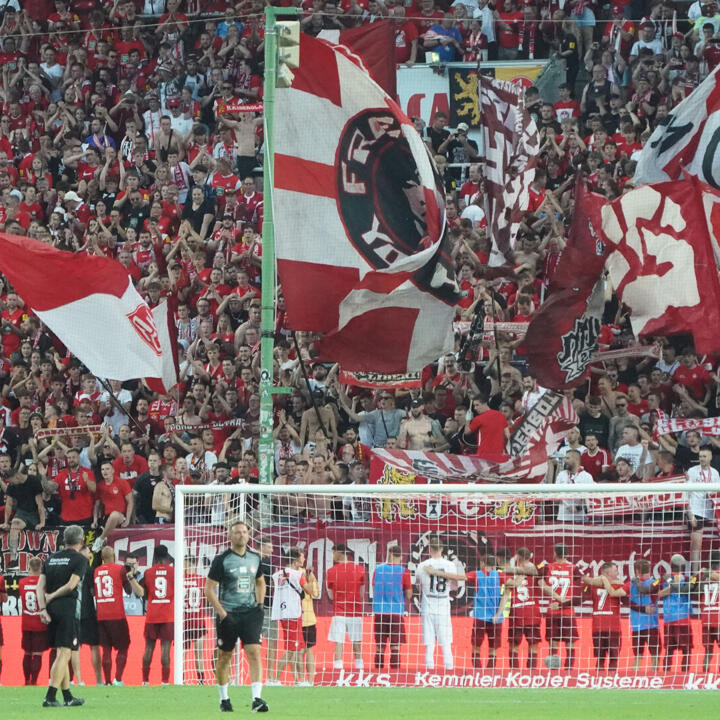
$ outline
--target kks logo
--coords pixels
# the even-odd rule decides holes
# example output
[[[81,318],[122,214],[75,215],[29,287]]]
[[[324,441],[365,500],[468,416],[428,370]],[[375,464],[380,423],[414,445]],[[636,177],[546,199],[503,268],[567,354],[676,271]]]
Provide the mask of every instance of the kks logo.
[[[153,351],[158,357],[162,355],[162,349],[158,333],[151,310],[146,304],[142,303],[131,312],[127,316],[134,329],[140,337]]]

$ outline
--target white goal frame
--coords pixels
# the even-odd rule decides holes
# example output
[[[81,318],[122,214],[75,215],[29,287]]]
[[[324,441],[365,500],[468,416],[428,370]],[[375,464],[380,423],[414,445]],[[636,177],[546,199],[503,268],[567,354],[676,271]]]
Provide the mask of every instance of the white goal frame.
[[[181,550],[186,526],[185,519],[186,495],[256,495],[260,496],[294,494],[348,496],[369,498],[435,495],[455,495],[544,497],[549,500],[562,500],[581,495],[586,497],[609,496],[622,496],[626,497],[673,493],[700,493],[720,496],[720,484],[680,482],[646,482],[625,484],[601,483],[579,485],[531,484],[526,483],[510,484],[446,484],[442,483],[426,484],[328,485],[276,485],[243,484],[203,486],[199,485],[178,485],[175,489],[174,555],[176,560],[174,582],[174,685],[184,685],[183,611],[184,607],[184,554]]]

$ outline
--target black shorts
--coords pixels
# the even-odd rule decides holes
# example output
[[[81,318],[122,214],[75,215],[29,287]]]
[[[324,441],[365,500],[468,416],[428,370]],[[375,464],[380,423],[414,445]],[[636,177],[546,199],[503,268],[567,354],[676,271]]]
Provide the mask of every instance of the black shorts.
[[[619,652],[621,637],[620,632],[612,631],[594,631],[592,634],[594,652],[596,659],[603,657],[606,652],[616,654]]]
[[[78,650],[80,646],[80,620],[72,613],[54,610],[51,604],[48,609],[51,621],[48,626],[50,646],[54,648],[69,648],[72,650]]]
[[[262,606],[258,606],[250,610],[242,613],[238,612],[230,612],[222,621],[216,620],[217,647],[224,651],[231,652],[238,640],[244,645],[253,645],[261,643],[263,626],[264,611]]]
[[[129,629],[127,620],[123,618],[124,619],[97,621],[99,645],[103,647],[111,647],[117,650],[125,650],[129,647],[130,641]]]
[[[302,627],[302,632],[305,643],[305,648],[311,648],[315,646],[317,641],[317,630],[316,625],[311,625]]]
[[[404,617],[401,615],[386,613],[378,613],[373,616],[374,637],[376,645],[384,646],[387,641],[391,645],[397,645],[404,644],[406,640]]]
[[[509,640],[512,644],[519,645],[524,637],[527,639],[528,645],[535,645],[541,642],[541,638],[540,625],[523,625],[511,623],[509,630]]]
[[[498,649],[501,645],[501,632],[502,624],[478,619],[474,619],[473,624],[471,642],[472,648],[480,648],[486,635],[488,639],[488,649]]]
[[[643,654],[645,646],[653,656],[659,654],[661,646],[659,628],[648,628],[631,632],[633,654],[638,657]]]
[[[553,641],[570,643],[575,642],[578,638],[578,634],[574,615],[551,615],[547,614],[546,619],[545,638],[548,642]]]
[[[47,630],[37,631],[24,631],[22,633],[21,648],[27,653],[42,653],[50,648],[48,632]]]
[[[83,617],[80,621],[80,644],[85,645],[95,646],[99,645],[98,625],[95,617]]]
[[[172,641],[174,636],[174,622],[156,623],[148,623],[146,620],[144,631],[144,636],[146,640],[149,640],[167,642]]]
[[[692,630],[689,623],[665,623],[664,628],[664,641],[666,653],[671,653],[676,650],[682,650],[686,655],[690,653],[693,644],[692,639]]]

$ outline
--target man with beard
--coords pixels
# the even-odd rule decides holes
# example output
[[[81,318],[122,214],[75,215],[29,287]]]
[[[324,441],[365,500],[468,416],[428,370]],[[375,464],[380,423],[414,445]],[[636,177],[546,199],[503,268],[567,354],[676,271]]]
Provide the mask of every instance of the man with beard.
[[[414,399],[410,405],[410,416],[401,422],[398,442],[400,447],[412,450],[424,450],[431,449],[436,451],[447,444],[443,438],[440,426],[437,420],[433,420],[424,413],[424,404],[422,399]]]

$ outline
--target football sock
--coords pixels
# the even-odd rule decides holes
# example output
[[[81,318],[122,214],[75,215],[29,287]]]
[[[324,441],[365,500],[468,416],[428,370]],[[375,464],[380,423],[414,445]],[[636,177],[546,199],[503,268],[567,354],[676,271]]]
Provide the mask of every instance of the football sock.
[[[252,698],[260,698],[262,691],[262,682],[252,682],[251,686]]]
[[[32,661],[33,657],[30,653],[26,653],[23,658],[23,663],[22,661],[24,679],[25,685],[32,685]]]
[[[376,670],[381,670],[384,666],[384,651],[378,649],[375,654],[374,659],[374,666]],[[391,656],[392,658],[392,653]]]
[[[341,660],[334,660],[333,664],[333,668],[336,669],[342,669],[343,665],[343,661]]]
[[[63,689],[62,692],[63,698],[65,702],[70,702],[73,698],[73,696],[69,688],[67,689]]]
[[[390,654],[390,669],[398,669],[400,666],[400,654],[398,650],[391,649]]]
[[[445,669],[450,670],[454,669],[454,661],[453,657],[451,644],[447,643],[442,646],[443,660]]]
[[[143,682],[149,682],[150,667],[148,664],[147,666],[143,665],[142,670],[142,674]]]
[[[226,685],[219,685],[217,686],[219,691],[220,697],[221,700],[225,700],[228,699],[228,684],[224,684]]]
[[[486,667],[488,669],[494,669],[495,667],[496,657],[494,653],[490,653],[488,657],[488,661]]]
[[[48,686],[47,692],[46,695],[46,699],[49,701],[54,701],[56,700],[57,692],[57,688],[56,688],[52,686]]]
[[[360,669],[360,670],[364,668],[364,663],[362,659],[361,658],[355,660],[355,665],[356,669]]]
[[[528,669],[536,669],[537,667],[538,656],[537,652],[529,652],[528,654],[527,663]]]
[[[168,665],[162,665],[161,668],[161,675],[162,681],[163,683],[167,683],[169,682],[170,674],[170,666]]]
[[[430,670],[434,668],[434,649],[426,645],[425,656],[425,662],[426,668]]]
[[[116,678],[118,681],[122,681],[122,678],[127,661],[127,650],[121,650],[117,652],[116,661]]]
[[[519,656],[517,652],[515,651],[511,651],[510,654],[510,667],[515,669],[519,667]]]
[[[31,656],[32,668],[31,684],[35,685],[37,683],[39,675],[42,665],[42,654],[35,654]]]
[[[566,649],[565,669],[572,669],[574,662],[574,649]]]
[[[106,684],[110,684],[112,679],[112,657],[110,648],[108,648],[103,651],[102,656],[102,669],[104,680]]]

